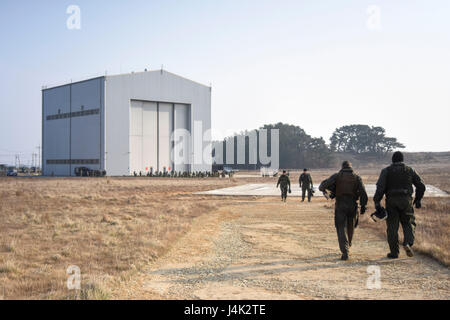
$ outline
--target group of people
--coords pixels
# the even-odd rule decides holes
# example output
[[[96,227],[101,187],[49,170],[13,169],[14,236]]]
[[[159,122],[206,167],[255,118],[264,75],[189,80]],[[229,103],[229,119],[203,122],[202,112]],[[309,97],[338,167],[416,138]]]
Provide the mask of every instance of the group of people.
[[[308,171],[308,169],[304,169],[303,173],[299,176],[299,184],[302,191],[302,202],[304,202],[307,194],[308,199],[309,203],[314,193],[314,190],[312,178]],[[289,178],[289,174],[283,169],[283,174],[278,178],[277,188],[280,187],[281,191],[281,197],[283,202],[286,202],[287,198],[287,194],[292,192],[291,189],[291,183]]]
[[[382,170],[376,185],[376,191],[373,199],[377,212],[386,212],[387,235],[390,251],[386,257],[396,259],[399,255],[399,247],[398,230],[401,223],[404,235],[403,246],[406,253],[411,258],[414,254],[412,248],[414,242],[416,222],[415,224],[414,207],[419,210],[426,188],[421,178],[414,169],[404,164],[404,155],[398,151],[393,154],[392,164]],[[359,215],[365,214],[368,198],[364,184],[360,176],[355,173],[349,161],[343,161],[341,170],[322,182],[318,189],[332,199],[336,199],[335,208],[335,223],[342,260],[348,261],[354,233],[359,221]],[[302,202],[307,191],[309,202],[313,193],[313,185],[311,176],[306,168],[298,180],[302,191]],[[287,192],[291,193],[291,187],[289,177],[284,170],[278,181],[277,186],[280,186],[282,201],[286,202]],[[386,196],[386,208],[381,207],[381,200]],[[415,195],[413,200],[414,186],[415,188]]]
[[[208,171],[204,172],[200,171],[192,171],[194,172],[186,171],[179,171],[171,170],[167,171],[167,170],[153,172],[153,168],[151,170],[145,173],[141,171],[138,172],[134,171],[133,174],[134,177],[159,177],[182,178],[200,178],[219,177],[220,173],[217,171],[212,172]],[[222,177],[225,177],[225,173],[222,173]]]

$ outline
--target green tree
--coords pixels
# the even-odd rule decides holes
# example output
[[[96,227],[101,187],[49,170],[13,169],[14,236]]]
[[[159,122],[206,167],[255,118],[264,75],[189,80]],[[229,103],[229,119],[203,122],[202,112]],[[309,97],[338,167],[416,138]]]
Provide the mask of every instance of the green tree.
[[[271,136],[270,131],[274,129],[279,129],[279,159],[281,168],[298,169],[306,167],[311,168],[328,167],[333,157],[332,153],[322,137],[318,138],[314,138],[309,135],[301,128],[297,126],[281,123],[264,125],[261,129],[266,129],[268,136],[268,148],[269,156],[274,151],[270,150],[271,143],[270,138]],[[249,141],[248,136],[249,132],[245,131],[228,138],[224,139],[223,150],[224,159],[226,156],[225,142],[234,139],[234,163],[233,167],[241,169],[253,169],[262,167],[259,160],[259,150],[256,150],[258,157],[258,165],[253,165],[249,163]],[[237,138],[245,135],[246,148],[245,155],[246,163],[243,165],[237,165]],[[260,130],[256,130],[258,138],[258,147]],[[213,150],[213,157],[215,154],[215,150]]]
[[[381,127],[371,127],[367,125],[348,125],[336,129],[330,139],[331,144],[330,145],[332,151],[341,152],[350,152],[359,154],[364,153],[371,153],[378,154],[390,152],[396,149],[406,148],[402,143],[398,142],[396,138],[386,137],[385,129]]]

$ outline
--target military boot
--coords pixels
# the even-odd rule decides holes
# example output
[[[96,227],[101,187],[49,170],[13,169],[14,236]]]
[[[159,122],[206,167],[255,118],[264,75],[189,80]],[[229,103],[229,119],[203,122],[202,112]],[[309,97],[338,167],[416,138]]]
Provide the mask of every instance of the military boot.
[[[413,257],[414,255],[414,253],[410,245],[408,244],[406,245],[404,245],[404,249],[408,257]]]

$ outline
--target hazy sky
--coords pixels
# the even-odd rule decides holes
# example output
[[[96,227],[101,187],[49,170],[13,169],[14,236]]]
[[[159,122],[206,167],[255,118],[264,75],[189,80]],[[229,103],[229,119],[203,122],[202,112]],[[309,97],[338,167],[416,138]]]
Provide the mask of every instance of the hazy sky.
[[[314,136],[323,136],[327,141],[336,127],[353,123],[383,126],[389,136],[396,137],[407,146],[407,151],[450,151],[450,0],[382,0],[238,1],[224,0],[96,1],[13,1],[1,0],[0,5],[0,35],[2,44],[0,50],[0,162],[14,162],[14,154],[19,153],[26,164],[41,142],[41,87],[99,75],[161,68],[202,83],[213,86],[212,123],[218,137],[245,129],[253,129],[267,123],[284,122],[298,125]],[[66,13],[68,5],[78,5],[81,10],[81,30],[68,30],[66,22],[70,15]]]

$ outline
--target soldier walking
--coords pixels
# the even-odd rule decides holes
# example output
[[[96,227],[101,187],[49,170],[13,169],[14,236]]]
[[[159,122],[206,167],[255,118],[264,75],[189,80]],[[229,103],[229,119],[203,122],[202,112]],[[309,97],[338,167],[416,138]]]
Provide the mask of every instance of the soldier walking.
[[[421,178],[415,170],[404,164],[404,157],[402,153],[398,151],[393,154],[392,160],[392,164],[382,170],[377,183],[377,189],[373,200],[377,209],[381,207],[380,203],[384,195],[386,195],[386,208],[388,215],[386,222],[387,226],[387,238],[391,252],[386,256],[391,259],[398,259],[399,251],[399,244],[398,235],[399,223],[401,223],[404,235],[403,246],[407,256],[412,257],[414,254],[412,248],[414,242],[416,225],[413,204],[417,209],[421,209],[421,199],[423,198],[426,188]],[[416,188],[414,202],[412,201],[413,189],[413,184]]]
[[[325,193],[329,191],[336,196],[335,211],[335,225],[337,232],[339,246],[342,253],[341,260],[348,260],[349,256],[349,249],[352,245],[354,230],[357,227],[359,219],[358,206],[358,199],[361,207],[361,214],[365,213],[368,200],[367,194],[361,178],[353,170],[351,163],[348,161],[344,161],[341,170],[327,179],[323,181],[319,187],[320,191]]]
[[[308,202],[311,202],[312,193],[313,189],[313,183],[311,175],[308,173],[308,169],[305,168],[299,178],[299,185],[302,190],[302,201],[303,203],[305,199],[306,191],[308,194]]]
[[[283,174],[279,177],[277,185],[277,189],[280,185],[281,193],[281,195],[282,201],[286,202],[287,196],[288,191],[291,192],[291,185],[290,180],[287,174],[286,175],[286,170],[283,170]]]

